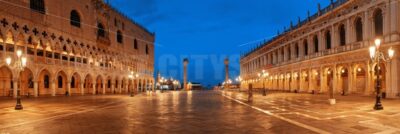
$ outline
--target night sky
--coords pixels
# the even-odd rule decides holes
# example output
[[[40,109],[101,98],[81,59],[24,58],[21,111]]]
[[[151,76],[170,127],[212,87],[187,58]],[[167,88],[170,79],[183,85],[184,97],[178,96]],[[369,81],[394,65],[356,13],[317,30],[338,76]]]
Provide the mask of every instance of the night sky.
[[[109,0],[110,4],[151,31],[156,33],[155,56],[155,72],[160,71],[162,76],[167,77],[172,77],[182,80],[182,61],[186,56],[189,60],[189,82],[199,82],[206,86],[214,86],[224,80],[224,60],[227,56],[230,60],[230,78],[235,79],[239,73],[239,63],[240,53],[247,51],[264,40],[275,36],[278,30],[282,32],[284,27],[289,27],[291,19],[295,24],[298,17],[305,18],[308,10],[313,14],[317,12],[317,3],[321,3],[322,8],[329,4],[331,0]]]

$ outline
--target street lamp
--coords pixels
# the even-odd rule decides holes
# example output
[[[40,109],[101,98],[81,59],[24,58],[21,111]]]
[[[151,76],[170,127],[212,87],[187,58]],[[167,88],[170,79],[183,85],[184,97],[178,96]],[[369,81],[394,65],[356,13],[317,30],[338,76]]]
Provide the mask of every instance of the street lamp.
[[[258,77],[262,80],[263,84],[263,96],[266,96],[265,79],[265,78],[269,76],[269,73],[264,70],[263,69],[261,73],[258,73]]]
[[[381,103],[381,88],[380,71],[379,73],[380,68],[380,64],[381,60],[384,62],[391,62],[389,61],[393,58],[395,51],[391,48],[388,49],[388,56],[386,57],[380,50],[381,43],[381,39],[376,39],[375,41],[375,45],[370,47],[369,50],[371,59],[374,64],[375,62],[377,66],[376,75],[377,73],[376,84],[376,100],[374,108],[376,110],[383,110],[383,107]]]
[[[12,63],[12,59],[11,57],[7,57],[6,59],[6,63],[9,67],[14,68],[15,68],[17,76],[17,82],[19,82],[20,73],[23,71],[26,66],[27,60],[27,58],[23,56],[22,57],[22,52],[21,50],[17,50],[17,59],[14,64],[10,64]],[[21,103],[20,89],[18,88],[18,84],[17,87],[17,102],[15,108],[15,110],[22,110],[23,108],[23,107]]]

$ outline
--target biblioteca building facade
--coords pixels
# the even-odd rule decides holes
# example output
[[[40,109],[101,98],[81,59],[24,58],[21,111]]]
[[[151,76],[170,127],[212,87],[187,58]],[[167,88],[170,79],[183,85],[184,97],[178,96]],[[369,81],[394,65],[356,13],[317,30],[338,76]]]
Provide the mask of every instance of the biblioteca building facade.
[[[242,88],[247,89],[250,83],[255,88],[261,88],[265,87],[270,90],[292,91],[314,93],[354,94],[370,96],[375,94],[375,85],[378,74],[381,79],[382,91],[388,98],[398,98],[400,87],[400,45],[400,4],[399,0],[339,0],[332,3],[327,7],[322,9],[318,7],[318,13],[311,15],[303,21],[298,20],[296,26],[292,23],[289,30],[286,31],[259,47],[242,56],[240,61],[242,82]],[[385,55],[389,55],[387,49],[392,48],[396,53],[392,59],[379,65],[371,60],[369,49],[377,38],[382,39],[382,44],[380,49]],[[257,75],[263,71],[267,72],[265,77],[260,77]]]
[[[101,0],[0,0],[0,96],[16,96],[19,88],[20,95],[41,96],[74,95],[97,94],[107,94],[135,92],[153,88],[154,82],[153,74],[154,68],[154,34],[150,32]],[[26,66],[21,71],[19,64],[18,51],[22,52],[22,56],[26,62]]]

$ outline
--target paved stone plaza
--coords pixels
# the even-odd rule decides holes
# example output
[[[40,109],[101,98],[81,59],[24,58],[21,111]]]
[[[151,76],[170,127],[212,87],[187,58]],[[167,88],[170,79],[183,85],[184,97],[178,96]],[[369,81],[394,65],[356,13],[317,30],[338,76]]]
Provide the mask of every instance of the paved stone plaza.
[[[363,97],[344,97],[338,96],[338,105],[329,106],[324,95],[295,94],[291,93],[271,93],[266,98],[256,93],[253,103],[247,103],[245,93],[222,91],[193,91],[189,92],[182,91],[178,92],[150,93],[138,95],[132,98],[127,95],[74,96],[70,97],[58,97],[23,99],[24,111],[13,111],[14,100],[4,99],[0,100],[0,134],[41,133],[86,133],[194,133],[381,133],[400,133],[400,124],[398,120],[400,116],[400,105],[399,100],[383,100],[385,111],[373,111],[372,107],[374,102],[373,98]]]

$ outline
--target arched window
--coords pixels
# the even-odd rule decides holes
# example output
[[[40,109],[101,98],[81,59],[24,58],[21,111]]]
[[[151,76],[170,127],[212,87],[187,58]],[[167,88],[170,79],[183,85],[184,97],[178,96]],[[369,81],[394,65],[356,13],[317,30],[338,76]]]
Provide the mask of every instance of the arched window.
[[[44,0],[30,0],[30,7],[31,9],[40,13],[45,14],[45,5]]]
[[[319,45],[318,36],[316,35],[315,34],[313,39],[314,45],[314,51],[316,54],[319,50]]]
[[[149,54],[149,50],[147,49],[149,49],[147,44],[146,45],[145,51],[147,56]]]
[[[72,10],[70,14],[70,24],[73,26],[80,27],[81,25],[81,19],[79,14],[76,10]]]
[[[303,41],[304,49],[304,54],[305,56],[308,55],[308,44],[307,40],[305,40]]]
[[[117,33],[117,42],[119,43],[123,43],[123,37],[122,32],[118,30]]]
[[[357,43],[358,42],[363,40],[363,26],[362,21],[360,17],[358,17],[355,22],[356,39]]]
[[[383,34],[383,18],[382,11],[383,10],[379,9],[375,11],[374,16],[374,21],[375,35],[378,36],[382,36]]]
[[[106,37],[105,32],[105,28],[103,24],[99,23],[98,22],[97,31],[97,36],[100,37]]]
[[[134,49],[138,49],[138,43],[136,39],[134,39]]]
[[[326,45],[326,49],[331,49],[331,34],[329,30],[325,33],[325,39],[326,43],[325,41]]]
[[[71,80],[71,88],[75,88],[75,77],[72,77]]]
[[[63,88],[63,80],[62,76],[58,76],[58,88]]]
[[[346,45],[346,35],[345,24],[344,26],[343,24],[339,26],[339,36],[340,40],[338,41],[340,41],[340,45],[342,46]]]
[[[295,45],[295,56],[298,57],[299,57],[299,47],[297,43]]]
[[[48,75],[44,75],[44,79],[43,83],[44,81],[43,85],[44,83],[44,88],[49,88],[50,81],[49,80],[49,76]]]

